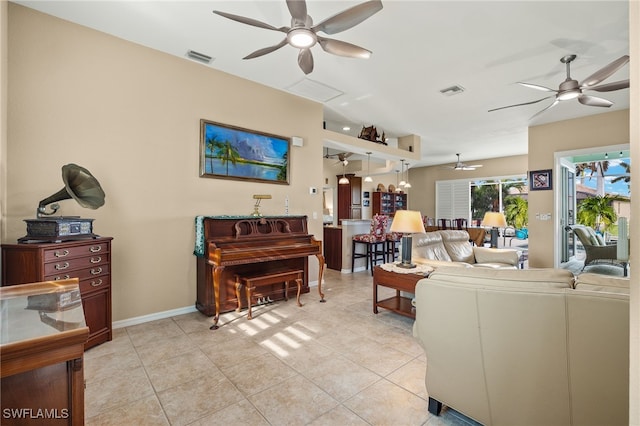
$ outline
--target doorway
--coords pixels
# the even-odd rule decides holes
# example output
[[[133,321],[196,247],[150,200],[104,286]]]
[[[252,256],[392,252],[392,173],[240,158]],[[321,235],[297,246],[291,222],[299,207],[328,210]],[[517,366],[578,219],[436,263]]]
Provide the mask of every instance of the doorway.
[[[629,185],[630,179],[630,161],[629,144],[607,146],[560,152],[555,153],[555,172],[558,177],[557,185],[558,189],[555,193],[554,208],[556,212],[554,226],[555,235],[554,248],[554,266],[559,267],[563,263],[578,259],[582,255],[573,234],[565,229],[566,226],[581,223],[580,203],[585,199],[598,196],[607,196],[618,201],[614,201],[617,217],[630,217],[629,203],[630,199]],[[601,230],[607,238],[615,240],[617,225],[612,223],[608,228]]]

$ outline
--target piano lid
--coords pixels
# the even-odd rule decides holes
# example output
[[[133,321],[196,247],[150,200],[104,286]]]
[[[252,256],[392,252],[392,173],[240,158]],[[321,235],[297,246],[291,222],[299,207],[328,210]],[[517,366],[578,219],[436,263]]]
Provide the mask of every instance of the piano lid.
[[[200,215],[195,217],[195,245],[193,254],[199,257],[204,257],[206,252],[206,239],[204,223],[206,219],[232,221],[254,220],[263,218],[269,220],[281,218],[298,219],[302,219],[306,222],[307,215],[269,216],[263,216],[259,218],[248,215],[226,215],[208,216]]]

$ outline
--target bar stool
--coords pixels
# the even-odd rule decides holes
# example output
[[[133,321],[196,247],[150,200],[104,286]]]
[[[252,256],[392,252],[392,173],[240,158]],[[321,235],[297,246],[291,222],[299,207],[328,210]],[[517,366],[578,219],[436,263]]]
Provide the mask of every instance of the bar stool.
[[[387,261],[392,262],[398,257],[399,253],[399,245],[401,240],[402,234],[395,232],[390,232],[386,234],[386,251]]]
[[[352,274],[354,271],[355,258],[367,258],[366,269],[371,265],[371,273],[373,276],[373,268],[378,261],[386,262],[387,245],[386,232],[389,218],[387,216],[375,214],[371,221],[370,230],[369,234],[357,234],[352,237]],[[365,253],[357,253],[356,248],[358,244],[365,244]]]

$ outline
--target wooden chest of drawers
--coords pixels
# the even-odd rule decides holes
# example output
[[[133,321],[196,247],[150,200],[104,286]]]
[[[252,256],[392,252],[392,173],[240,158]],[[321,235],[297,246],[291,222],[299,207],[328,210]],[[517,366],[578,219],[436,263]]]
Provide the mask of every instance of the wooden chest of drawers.
[[[2,286],[44,281],[54,281],[71,278],[78,278],[79,282],[86,323],[89,328],[89,338],[84,349],[112,340],[111,288],[111,237],[102,237],[98,238],[58,243],[2,244]]]

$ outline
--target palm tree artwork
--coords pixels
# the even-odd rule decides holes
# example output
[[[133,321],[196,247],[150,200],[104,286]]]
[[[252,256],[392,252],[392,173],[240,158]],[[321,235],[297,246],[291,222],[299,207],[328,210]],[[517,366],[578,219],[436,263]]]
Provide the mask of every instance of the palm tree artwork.
[[[271,183],[289,184],[289,155],[290,143],[289,139],[268,134],[201,120],[201,176],[227,178],[241,180],[263,181]]]

